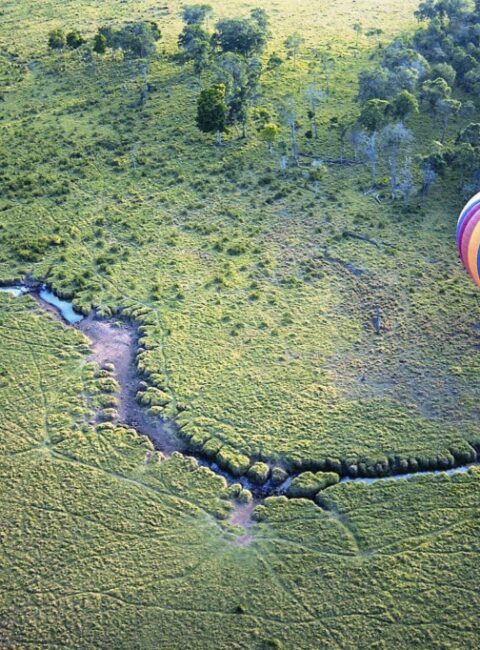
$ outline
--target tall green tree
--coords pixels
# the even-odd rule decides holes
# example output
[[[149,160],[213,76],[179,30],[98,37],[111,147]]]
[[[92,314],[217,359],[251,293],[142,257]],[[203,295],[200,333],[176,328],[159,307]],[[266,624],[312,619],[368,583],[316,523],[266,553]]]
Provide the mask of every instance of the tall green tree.
[[[234,19],[226,19],[217,23],[216,28],[216,34],[213,41],[219,45],[223,52],[231,52],[247,56],[258,55],[262,54],[268,39],[268,34],[265,30],[261,28],[257,20],[251,18],[247,19],[236,18]]]
[[[358,46],[359,38],[363,32],[363,27],[361,22],[360,21],[356,21],[353,26],[353,29],[356,35],[356,46]]]
[[[273,154],[274,144],[278,136],[279,130],[279,126],[272,122],[268,122],[262,126],[259,132],[259,136],[261,140],[267,143],[268,149],[271,155]]]
[[[401,90],[394,98],[391,103],[390,110],[394,118],[403,122],[411,115],[418,113],[419,109],[419,103],[415,95],[407,90]]]
[[[297,57],[299,52],[305,41],[305,40],[299,33],[294,33],[287,37],[284,42],[284,46],[287,53],[288,57],[293,59],[294,65],[296,68]]]
[[[247,124],[251,105],[257,93],[261,70],[261,63],[255,56],[247,59],[238,54],[228,52],[219,57],[216,72],[217,80],[226,86],[226,102],[228,106],[228,125],[239,123],[243,128],[243,137],[247,136]]]
[[[364,104],[358,120],[361,126],[365,129],[367,133],[363,140],[362,145],[370,164],[373,185],[376,183],[378,156],[377,147],[377,136],[379,129],[385,125],[388,119],[388,112],[390,105],[388,101],[377,99],[371,99]]]
[[[178,38],[178,45],[183,51],[186,58],[193,61],[194,65],[194,69],[197,74],[200,74],[210,61],[212,54],[211,40],[209,35],[199,24],[187,24],[182,31]]]
[[[222,133],[226,132],[227,126],[228,107],[225,100],[226,90],[224,84],[215,84],[208,88],[201,91],[197,103],[197,113],[196,122],[199,129],[205,133],[215,133],[217,145],[220,146],[222,141]]]
[[[195,4],[193,5],[187,5],[183,7],[181,15],[184,22],[188,25],[203,25],[206,19],[210,17],[213,13],[213,10],[211,6],[207,4]]]

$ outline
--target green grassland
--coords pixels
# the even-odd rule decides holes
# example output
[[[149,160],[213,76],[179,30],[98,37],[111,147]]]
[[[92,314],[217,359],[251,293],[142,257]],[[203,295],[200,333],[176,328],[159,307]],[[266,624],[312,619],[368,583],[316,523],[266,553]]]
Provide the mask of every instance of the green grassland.
[[[175,418],[192,449],[205,451],[239,473],[259,458],[292,469],[325,469],[340,463],[388,464],[388,458],[466,460],[479,440],[478,294],[457,260],[453,235],[456,215],[463,201],[454,178],[436,186],[427,201],[377,203],[367,191],[370,177],[364,165],[332,165],[316,196],[308,179],[309,159],[281,174],[278,162],[252,132],[246,141],[233,129],[219,149],[195,128],[195,107],[200,85],[191,68],[175,60],[179,3],[49,0],[34,4],[20,0],[3,3],[0,28],[0,183],[0,282],[7,283],[31,274],[71,299],[79,310],[134,319],[141,329],[137,367],[169,396],[163,415]],[[315,503],[301,499],[272,498],[256,508],[250,543],[236,544],[245,531],[228,523],[235,496],[222,479],[181,455],[162,462],[147,440],[122,427],[89,424],[103,394],[83,336],[45,315],[29,296],[14,300],[0,293],[0,460],[2,525],[0,646],[8,648],[437,648],[473,648],[477,646],[479,472],[366,485],[347,483],[327,487]],[[311,66],[310,46],[334,57],[330,94],[319,111],[319,141],[300,140],[302,152],[338,159],[341,145],[327,127],[332,116],[354,115],[358,73],[369,66],[378,41],[365,35],[369,27],[383,27],[383,41],[412,28],[415,2],[337,1],[320,5],[311,1],[271,0],[261,4],[269,11],[274,36],[268,51],[281,51],[282,39],[297,29],[307,39],[296,67],[291,60],[262,77],[262,104],[276,109],[291,92],[298,95],[300,134],[309,127],[304,89],[317,78],[326,83],[321,66]],[[135,19],[157,19],[164,35],[147,75],[152,88],[143,108],[138,104],[142,62],[46,51],[49,30],[77,28],[91,37],[99,26]],[[215,17],[245,13],[256,4],[214,1]],[[377,336],[371,321],[378,306],[383,310],[384,330]],[[419,139],[433,128],[419,117],[414,126]],[[378,241],[378,245],[344,236],[352,231]],[[353,24],[358,19],[365,27],[357,47]]]
[[[82,335],[67,330],[33,307],[30,299],[2,300],[2,334],[9,339],[8,376],[3,375],[1,432],[2,570],[0,581],[1,645],[5,648],[65,647],[70,648],[302,648],[475,647],[478,636],[478,562],[480,475],[477,470],[457,476],[419,477],[411,481],[383,482],[370,486],[350,483],[329,487],[322,493],[323,510],[310,501],[271,497],[256,509],[250,544],[235,544],[245,531],[228,524],[225,518],[233,504],[224,480],[179,454],[159,464],[147,441],[122,428],[90,428],[83,422],[88,409],[86,396],[94,391],[84,364],[85,349]],[[22,395],[27,396],[28,422],[10,418],[19,411]],[[83,400],[61,390],[76,383]]]
[[[285,180],[258,137],[243,142],[234,131],[220,151],[195,129],[194,114],[198,84],[188,65],[183,67],[169,58],[179,26],[177,12],[135,2],[137,14],[158,19],[165,32],[165,53],[152,63],[148,78],[154,89],[143,109],[138,107],[139,63],[98,59],[90,63],[79,53],[47,54],[45,44],[47,31],[61,23],[53,2],[37,6],[34,22],[22,3],[5,9],[3,44],[19,58],[5,57],[2,133],[3,148],[2,253],[0,276],[4,281],[32,271],[86,312],[96,305],[105,316],[121,309],[147,322],[149,346],[143,360],[150,372],[163,375],[163,388],[172,397],[166,415],[176,415],[180,405],[185,434],[245,458],[273,459],[296,465],[329,457],[383,461],[388,453],[408,457],[444,455],[466,440],[476,442],[478,358],[471,354],[477,295],[457,262],[452,236],[454,219],[462,200],[453,185],[438,189],[427,203],[378,205],[360,189],[368,187],[368,171],[360,166],[333,168],[316,198],[303,169],[290,169]],[[317,14],[315,6],[301,3],[298,27],[310,14],[316,18],[306,32],[310,44],[332,54],[337,62],[331,81],[332,92],[320,111],[320,141],[301,147],[331,157],[339,156],[339,144],[325,129],[330,116],[351,113],[358,72],[377,43],[363,36],[357,50],[352,24],[359,15],[366,26],[380,20],[388,38],[411,25],[411,8],[402,7],[402,20],[391,5],[364,3],[349,11],[337,2]],[[292,90],[300,94],[320,69],[309,70],[306,50],[302,61],[265,74],[263,102],[274,107]],[[82,25],[87,30],[130,13],[130,4],[85,4],[85,12],[64,2],[60,14],[64,27]],[[290,31],[296,26],[285,2],[273,11],[274,51],[287,21]],[[376,337],[371,322],[377,306],[384,310],[385,335]],[[382,242],[379,246],[341,236],[346,231],[356,231]],[[8,24],[25,28],[13,46],[8,41]],[[306,127],[306,107],[300,103],[299,119]],[[365,272],[356,277],[343,262]],[[237,7],[221,3],[231,14]]]

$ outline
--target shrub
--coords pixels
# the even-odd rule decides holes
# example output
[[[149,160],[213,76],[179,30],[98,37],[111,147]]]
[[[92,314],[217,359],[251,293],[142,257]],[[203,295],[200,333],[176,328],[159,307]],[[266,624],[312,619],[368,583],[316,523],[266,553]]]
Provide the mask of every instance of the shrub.
[[[66,34],[66,44],[69,48],[76,49],[80,47],[85,41],[81,35],[77,30],[73,30]]]
[[[118,415],[117,411],[113,408],[106,408],[101,410],[100,414],[100,418],[105,421],[111,421],[115,420],[118,416]]]
[[[64,32],[60,29],[55,29],[50,32],[48,38],[48,47],[51,49],[63,49],[66,44],[66,40]]]
[[[293,480],[287,492],[288,496],[294,498],[313,498],[317,492],[326,488],[339,482],[339,475],[332,472],[318,472],[315,474],[312,472],[306,472],[293,479]]]
[[[271,478],[273,485],[277,486],[281,484],[287,480],[288,476],[288,474],[284,468],[278,466],[274,466],[271,473]]]
[[[94,36],[93,49],[97,54],[105,54],[108,44],[107,37],[103,33],[99,32]]]
[[[249,469],[247,473],[248,476],[254,483],[261,484],[265,483],[267,481],[269,473],[269,466],[265,463],[261,462],[257,462],[252,465]]]
[[[249,458],[243,454],[226,448],[221,448],[217,456],[217,463],[223,468],[231,472],[235,476],[241,476],[248,470],[250,463]]]

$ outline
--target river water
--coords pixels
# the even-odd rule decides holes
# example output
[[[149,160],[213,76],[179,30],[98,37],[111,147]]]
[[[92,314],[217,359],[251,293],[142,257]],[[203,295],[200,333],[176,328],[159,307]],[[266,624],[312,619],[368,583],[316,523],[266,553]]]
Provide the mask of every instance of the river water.
[[[71,302],[58,297],[44,285],[33,287],[21,284],[0,287],[0,291],[8,293],[14,297],[30,294],[42,305],[50,311],[54,311],[64,322],[79,329],[90,339],[92,348],[92,359],[100,364],[107,361],[113,362],[116,368],[116,378],[121,387],[119,413],[123,423],[133,427],[141,434],[147,436],[158,450],[169,456],[174,450],[190,455],[183,442],[175,435],[176,427],[174,421],[148,416],[147,410],[137,404],[135,397],[139,380],[134,363],[134,340],[132,328],[116,327],[110,322],[98,319],[92,314],[86,317],[75,311]],[[217,466],[215,462],[196,457],[200,464],[208,467],[217,474],[222,476],[230,483],[240,483],[244,488],[248,489],[259,499],[267,496],[285,494],[293,479],[291,475],[281,486],[273,486],[270,480],[261,486],[254,484],[246,477],[234,477]],[[407,480],[416,476],[445,474],[450,475],[465,472],[477,464],[471,464],[445,470],[433,470],[371,478],[359,478],[342,477],[341,482],[363,483],[368,485],[381,481],[390,481]]]

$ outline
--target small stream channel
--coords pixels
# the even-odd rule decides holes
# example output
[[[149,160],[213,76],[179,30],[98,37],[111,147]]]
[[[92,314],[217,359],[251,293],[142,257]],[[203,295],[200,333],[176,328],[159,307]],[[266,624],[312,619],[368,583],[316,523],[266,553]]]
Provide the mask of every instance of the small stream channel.
[[[136,396],[140,380],[135,367],[135,351],[137,343],[137,335],[134,327],[126,324],[118,325],[110,321],[100,319],[93,313],[86,317],[75,311],[71,302],[57,297],[46,285],[32,284],[18,284],[0,287],[0,291],[8,293],[14,297],[29,294],[45,309],[67,324],[83,332],[91,342],[92,353],[90,360],[101,366],[106,363],[113,363],[115,367],[115,377],[120,386],[118,413],[118,421],[133,428],[151,440],[156,450],[160,451],[167,457],[176,451],[195,458],[200,465],[209,467],[212,471],[226,479],[229,484],[238,483],[252,492],[256,505],[263,498],[285,494],[294,477],[290,476],[285,482],[278,486],[273,485],[270,480],[262,485],[255,484],[246,477],[235,477],[219,467],[216,463],[190,451],[178,436],[175,422],[150,416],[145,408],[138,404]],[[343,477],[340,482],[350,482],[372,484],[381,481],[405,480],[420,475],[454,474],[468,471],[472,466],[479,465],[474,463],[446,470],[434,470],[400,474],[371,478],[357,478]],[[232,515],[232,521],[252,512],[253,507],[239,507],[242,515]]]

